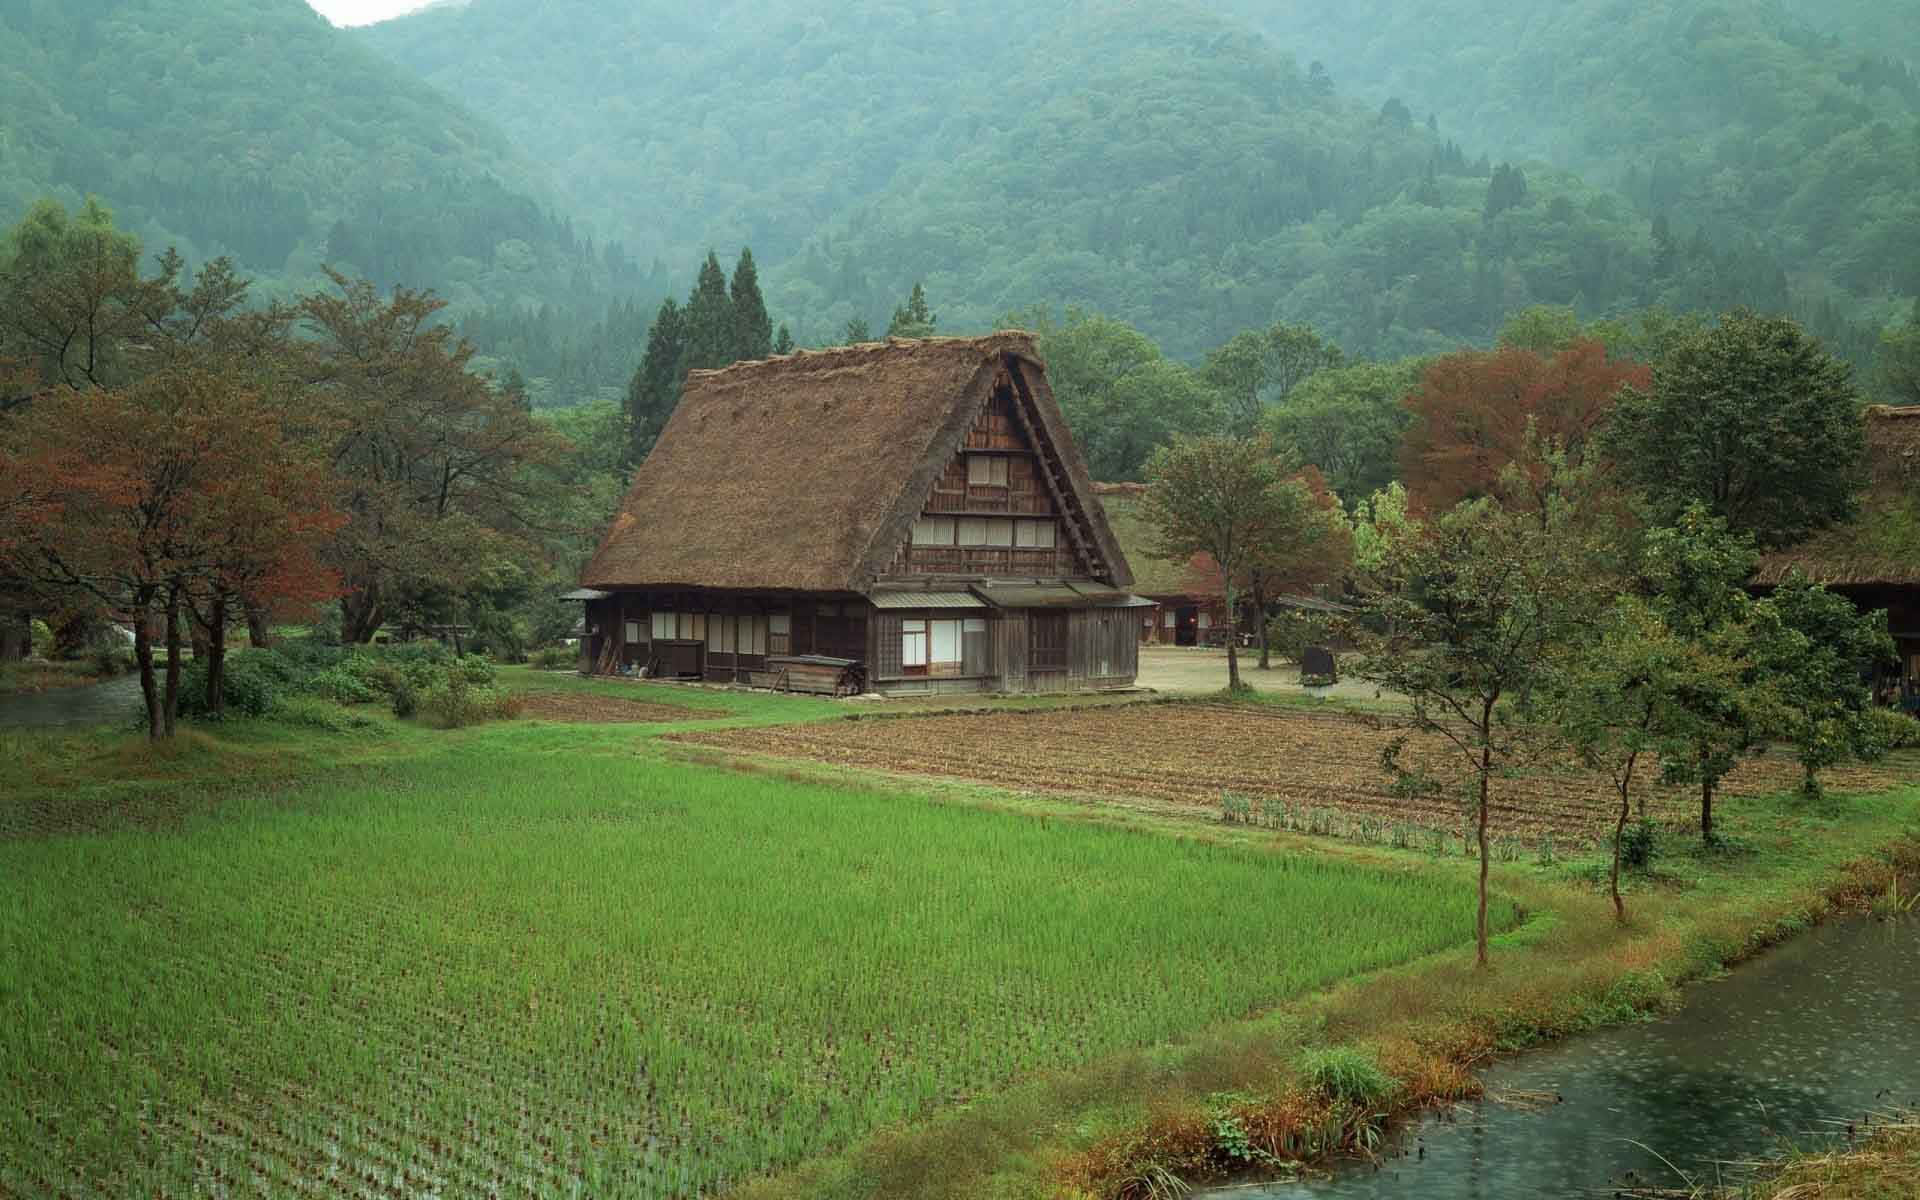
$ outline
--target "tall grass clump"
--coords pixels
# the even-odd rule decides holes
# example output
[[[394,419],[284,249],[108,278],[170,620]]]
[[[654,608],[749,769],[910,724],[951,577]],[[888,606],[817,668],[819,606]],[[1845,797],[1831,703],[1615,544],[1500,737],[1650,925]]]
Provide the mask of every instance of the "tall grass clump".
[[[1308,1087],[1329,1099],[1343,1101],[1357,1107],[1372,1110],[1382,1109],[1391,1103],[1399,1085],[1368,1052],[1351,1046],[1338,1046],[1311,1051],[1305,1056],[1301,1068],[1302,1079]]]

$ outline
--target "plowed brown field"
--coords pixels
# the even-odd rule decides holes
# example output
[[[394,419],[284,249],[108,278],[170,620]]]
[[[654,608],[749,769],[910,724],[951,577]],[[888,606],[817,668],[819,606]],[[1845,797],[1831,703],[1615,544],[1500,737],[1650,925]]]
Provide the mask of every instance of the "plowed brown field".
[[[1256,820],[1279,825],[1288,811],[1336,811],[1349,819],[1458,831],[1462,808],[1447,797],[1412,800],[1391,795],[1381,756],[1395,737],[1408,736],[1406,763],[1436,762],[1445,751],[1439,735],[1414,734],[1390,719],[1231,705],[1155,704],[1084,710],[849,720],[770,728],[675,735],[672,740],[766,755],[911,774],[961,778],[1015,789],[1161,802],[1221,813],[1223,793],[1250,800]],[[1491,824],[1498,837],[1586,839],[1610,824],[1605,778],[1569,767],[1548,765],[1495,783]],[[1728,797],[1779,792],[1796,786],[1800,767],[1789,758],[1775,755],[1744,762],[1722,788]],[[1912,766],[1835,769],[1821,777],[1834,790],[1868,793],[1911,782]],[[1679,821],[1697,811],[1692,797],[1648,789],[1645,794],[1654,817]]]

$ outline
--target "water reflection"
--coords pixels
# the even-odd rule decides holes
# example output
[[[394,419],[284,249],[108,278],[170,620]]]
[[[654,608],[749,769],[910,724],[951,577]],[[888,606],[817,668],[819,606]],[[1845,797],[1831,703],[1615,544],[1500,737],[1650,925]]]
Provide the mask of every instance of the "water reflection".
[[[1484,1073],[1489,1091],[1558,1095],[1561,1101],[1536,1112],[1484,1102],[1406,1130],[1384,1162],[1341,1169],[1332,1179],[1236,1187],[1219,1193],[1240,1200],[1379,1197],[1459,1200],[1599,1194],[1625,1184],[1677,1187],[1683,1182],[1655,1151],[1700,1182],[1717,1178],[1717,1163],[1749,1159],[1773,1150],[1782,1136],[1840,1136],[1845,1121],[1887,1104],[1920,1102],[1920,918],[1897,922],[1837,921],[1810,933],[1717,980],[1690,989],[1685,1010],[1654,1022],[1591,1035],[1517,1058]]]

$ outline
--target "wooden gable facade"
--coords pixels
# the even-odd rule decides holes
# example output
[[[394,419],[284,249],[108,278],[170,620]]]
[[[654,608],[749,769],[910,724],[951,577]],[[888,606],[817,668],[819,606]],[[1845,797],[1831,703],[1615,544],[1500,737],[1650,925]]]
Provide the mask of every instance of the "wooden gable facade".
[[[586,602],[582,670],[817,690],[862,686],[886,692],[1059,691],[1130,686],[1137,669],[1138,599],[1125,590],[1132,581],[1026,334],[1002,333],[985,338],[900,341],[795,355],[690,375],[685,394],[575,595]]]

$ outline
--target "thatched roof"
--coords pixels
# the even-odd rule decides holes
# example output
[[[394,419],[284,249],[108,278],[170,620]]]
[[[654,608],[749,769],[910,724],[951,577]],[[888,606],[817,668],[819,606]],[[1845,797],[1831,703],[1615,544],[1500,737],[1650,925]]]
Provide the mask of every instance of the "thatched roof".
[[[1007,330],[983,337],[898,340],[799,353],[689,374],[680,403],[636,477],[610,530],[579,582],[598,589],[675,587],[837,593],[863,593],[889,564],[987,399],[996,375],[1006,366],[1025,384],[1041,433],[1052,441],[1088,511],[1089,530],[1109,568],[1108,582],[1125,588],[1131,581],[1126,561],[1091,496],[1085,466],[1051,394],[1030,334]]]
[[[1766,587],[1780,583],[1794,567],[1815,581],[1832,586],[1920,586],[1920,407],[1875,406],[1866,410],[1869,484],[1861,499],[1861,515],[1847,525],[1823,531],[1802,544],[1765,556],[1753,581]]]
[[[1093,490],[1105,512],[1106,518],[1134,573],[1133,591],[1157,599],[1196,595],[1195,583],[1189,566],[1157,557],[1151,552],[1155,533],[1139,512],[1140,497],[1146,492],[1146,484],[1134,482],[1093,483]]]

